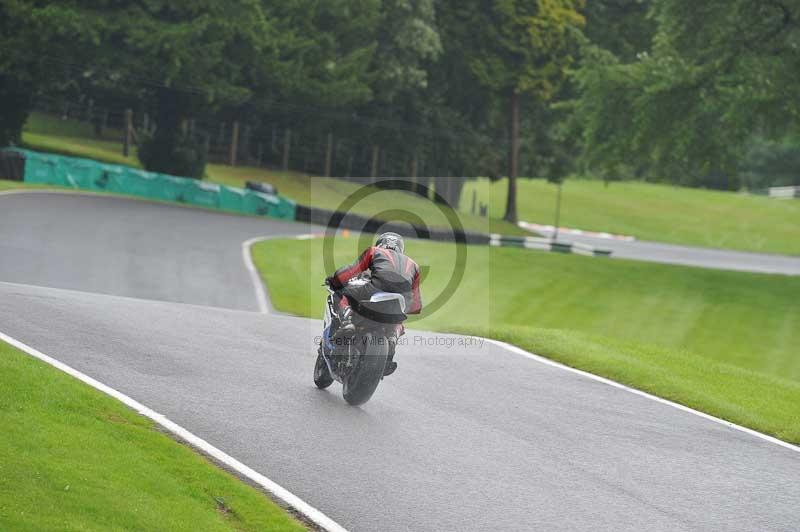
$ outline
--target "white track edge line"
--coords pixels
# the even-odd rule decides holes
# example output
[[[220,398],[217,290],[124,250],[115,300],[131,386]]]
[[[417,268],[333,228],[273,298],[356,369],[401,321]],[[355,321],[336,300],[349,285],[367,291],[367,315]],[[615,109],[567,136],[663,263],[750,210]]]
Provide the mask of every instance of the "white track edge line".
[[[299,234],[301,235],[289,236],[282,235],[276,236],[265,236],[255,237],[247,240],[242,243],[242,257],[246,268],[250,276],[256,295],[259,311],[262,314],[269,314],[271,310],[271,305],[266,290],[265,284],[262,280],[252,258],[252,246],[259,242],[275,239],[286,239],[307,240],[315,237],[313,234]]]
[[[606,378],[575,368],[560,363],[530,352],[506,342],[486,338],[485,341],[511,352],[525,357],[543,364],[571,372],[605,384],[672,407],[738,431],[742,432],[799,453],[800,447],[760,432],[725,420],[672,401],[651,394]]]
[[[152,420],[193,447],[207,454],[260,486],[320,527],[329,532],[347,532],[347,530],[327,516],[286,489],[167,418],[119,391],[106,385],[87,375],[1,332],[0,339],[25,353],[46,363],[121,402],[138,413]]]
[[[268,314],[270,307],[267,297],[265,286],[261,279],[258,271],[253,262],[251,251],[251,247],[256,243],[267,239],[269,237],[257,237],[246,240],[242,244],[242,257],[246,268],[249,274],[255,291],[259,312],[262,314]]]

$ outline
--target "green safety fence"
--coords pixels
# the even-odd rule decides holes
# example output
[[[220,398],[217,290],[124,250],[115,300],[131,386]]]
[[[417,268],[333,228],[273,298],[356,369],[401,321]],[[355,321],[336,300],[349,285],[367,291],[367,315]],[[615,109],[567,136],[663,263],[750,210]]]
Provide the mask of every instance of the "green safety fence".
[[[281,196],[219,185],[198,180],[145,171],[121,165],[105,164],[93,160],[55,155],[14,148],[2,151],[12,151],[25,156],[24,182],[54,185],[84,190],[103,191],[165,201],[177,202],[245,214],[251,214],[295,220],[296,203]]]

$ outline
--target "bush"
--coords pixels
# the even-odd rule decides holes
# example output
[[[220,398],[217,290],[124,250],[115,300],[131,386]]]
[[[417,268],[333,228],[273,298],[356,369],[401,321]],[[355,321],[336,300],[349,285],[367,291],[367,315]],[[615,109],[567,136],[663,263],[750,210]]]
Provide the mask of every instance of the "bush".
[[[138,158],[146,170],[178,176],[199,179],[203,177],[205,171],[206,157],[204,146],[187,135],[169,136],[157,134],[153,136],[147,135],[140,142],[138,153]]]

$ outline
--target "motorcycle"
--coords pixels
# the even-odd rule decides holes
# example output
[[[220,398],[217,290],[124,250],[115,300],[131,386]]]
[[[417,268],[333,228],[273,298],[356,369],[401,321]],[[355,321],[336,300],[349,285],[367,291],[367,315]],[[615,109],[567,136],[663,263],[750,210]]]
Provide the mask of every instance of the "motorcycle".
[[[314,370],[314,382],[318,388],[325,389],[335,381],[341,382],[343,396],[346,402],[355,406],[366,403],[372,396],[393,360],[394,352],[400,336],[404,333],[402,323],[407,317],[405,313],[405,299],[400,293],[376,292],[369,300],[352,303],[355,332],[351,338],[335,338],[340,322],[334,302],[334,291],[328,286],[329,293],[324,316],[323,329]]]

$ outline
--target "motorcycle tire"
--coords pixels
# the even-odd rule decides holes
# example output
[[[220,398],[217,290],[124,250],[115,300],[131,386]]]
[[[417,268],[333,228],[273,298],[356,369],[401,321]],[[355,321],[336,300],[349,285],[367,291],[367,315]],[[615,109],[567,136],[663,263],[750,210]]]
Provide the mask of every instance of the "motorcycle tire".
[[[359,356],[356,365],[343,381],[343,396],[346,402],[353,406],[357,406],[366,403],[372,396],[383,377],[385,367],[388,356],[388,340],[384,338],[375,338],[368,332],[363,339],[364,352]]]

